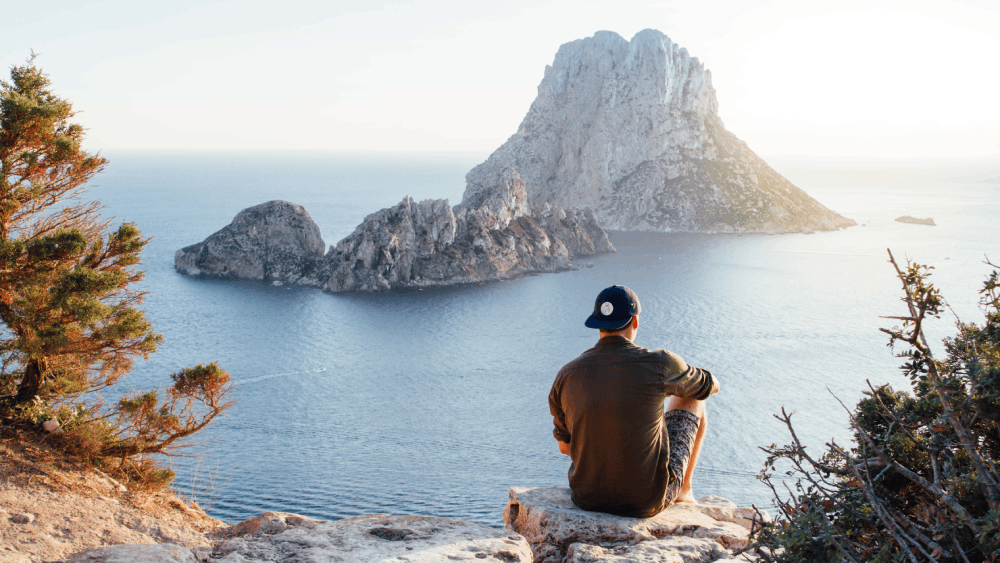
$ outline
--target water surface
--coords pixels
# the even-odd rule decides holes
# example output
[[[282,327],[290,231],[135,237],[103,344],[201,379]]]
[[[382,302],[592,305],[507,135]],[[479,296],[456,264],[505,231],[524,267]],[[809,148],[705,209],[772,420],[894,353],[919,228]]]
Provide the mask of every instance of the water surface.
[[[486,157],[479,154],[227,153],[108,153],[111,163],[91,191],[117,218],[133,221],[153,239],[144,254],[147,315],[167,340],[148,363],[141,363],[123,385],[137,389],[167,385],[169,373],[200,362],[218,361],[235,379],[237,405],[207,431],[196,457],[173,460],[179,487],[220,519],[236,521],[272,509],[329,519],[376,512],[460,517],[499,526],[508,487],[565,485],[569,459],[556,451],[546,397],[557,369],[596,341],[596,334],[582,325],[599,290],[615,282],[636,290],[644,306],[638,344],[666,348],[720,376],[722,392],[710,400],[710,428],[696,476],[696,494],[719,494],[742,504],[769,505],[768,491],[754,479],[764,457],[758,446],[787,441],[787,431],[771,416],[783,407],[796,413],[799,435],[812,447],[849,438],[845,414],[832,395],[853,406],[866,382],[905,384],[878,328],[890,324],[878,316],[900,314],[899,289],[884,249],[936,266],[935,276],[958,315],[977,320],[976,292],[987,270],[981,263],[985,254],[1000,258],[1000,185],[983,181],[1000,176],[1000,163],[826,162],[772,161],[777,169],[828,206],[866,225],[837,232],[782,236],[615,233],[612,238],[620,252],[588,259],[594,267],[503,282],[428,290],[331,295],[313,289],[184,277],[173,271],[173,253],[225,226],[239,210],[276,198],[303,204],[320,226],[328,246],[350,233],[366,215],[405,197],[461,199],[465,172]],[[937,227],[896,223],[892,219],[903,214],[936,219]],[[949,333],[953,319],[944,318],[930,327],[935,339]]]

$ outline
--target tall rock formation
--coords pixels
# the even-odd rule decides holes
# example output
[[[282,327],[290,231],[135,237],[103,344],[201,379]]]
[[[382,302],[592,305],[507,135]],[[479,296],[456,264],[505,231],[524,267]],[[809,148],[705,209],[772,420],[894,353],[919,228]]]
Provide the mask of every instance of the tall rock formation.
[[[468,173],[463,203],[476,201],[512,165],[524,180],[530,204],[536,208],[546,203],[566,208],[579,205],[593,208],[602,226],[609,230],[650,231],[785,232],[833,229],[856,224],[821,205],[774,170],[722,125],[709,70],[657,30],[645,29],[628,41],[609,30],[561,46],[538,88],[538,95],[516,133],[486,160]]]

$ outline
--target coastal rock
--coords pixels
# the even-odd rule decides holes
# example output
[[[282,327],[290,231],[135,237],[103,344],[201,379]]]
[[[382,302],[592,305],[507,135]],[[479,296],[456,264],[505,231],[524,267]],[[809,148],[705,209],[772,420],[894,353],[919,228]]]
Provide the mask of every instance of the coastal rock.
[[[729,551],[723,549],[717,542],[680,536],[669,536],[653,541],[645,541],[634,544],[620,544],[592,545],[584,543],[575,543],[570,545],[562,562],[567,563],[705,563],[746,562],[746,560],[734,558]]]
[[[298,283],[317,286],[332,292],[427,287],[510,279],[527,273],[560,271],[572,268],[571,259],[616,251],[590,209],[575,209],[568,211],[547,205],[537,217],[531,212],[523,182],[514,167],[507,167],[491,186],[480,189],[461,205],[451,208],[446,200],[427,200],[417,203],[408,196],[399,204],[368,216],[356,230],[330,250],[312,273],[303,277]]]
[[[474,562],[531,563],[531,551],[524,538],[511,532],[479,525],[455,519],[413,516],[365,515],[337,521],[318,521],[302,518],[275,534],[262,530],[244,537],[234,538],[218,546],[212,553],[212,561],[223,563],[246,563],[270,561],[294,561],[304,563],[335,561],[372,562],[388,561],[437,562],[465,561]],[[288,524],[291,514],[283,517]]]
[[[171,544],[140,545],[120,545],[87,549],[74,555],[67,559],[65,563],[199,563],[191,549]]]
[[[280,512],[266,512],[246,520],[230,528],[227,534],[235,537],[259,534],[276,534],[293,527],[304,527],[310,529],[315,527],[320,521],[290,513]]]
[[[932,226],[936,226],[936,225],[932,218],[926,218],[922,219],[913,217],[911,216],[905,215],[895,219],[896,222],[925,225]]]
[[[704,514],[716,520],[729,522],[737,524],[750,531],[755,520],[763,522],[771,522],[772,518],[768,512],[750,507],[739,507],[731,501],[714,495],[698,498],[698,503],[694,507]]]
[[[295,282],[310,271],[324,254],[325,246],[318,227],[303,207],[286,201],[276,200],[245,209],[238,214],[231,223],[202,242],[178,250],[175,255],[175,267],[181,274]]]
[[[715,497],[704,499],[697,504],[678,503],[650,518],[629,518],[582,510],[572,503],[569,488],[556,487],[531,489],[515,487],[509,490],[509,502],[503,513],[504,521],[508,528],[524,536],[530,544],[536,563],[559,563],[571,554],[570,547],[577,543],[572,552],[578,561],[588,561],[600,554],[627,557],[628,552],[637,555],[640,551],[651,557],[663,551],[664,545],[642,547],[638,552],[631,548],[623,550],[624,546],[635,546],[644,542],[656,542],[666,537],[680,536],[699,541],[686,542],[696,553],[703,553],[703,559],[694,558],[690,561],[714,561],[731,557],[729,550],[741,548],[747,544],[749,529],[732,522],[716,520],[705,513],[731,506],[720,506]]]
[[[725,128],[718,114],[718,105],[709,70],[657,30],[645,29],[628,41],[609,30],[561,46],[538,88],[538,94],[516,132],[484,162],[467,173],[463,204],[473,204],[513,165],[521,175],[532,208],[548,203],[565,208],[580,206],[592,208],[604,229],[628,231],[793,232],[834,229],[856,224],[821,205],[774,170]]]

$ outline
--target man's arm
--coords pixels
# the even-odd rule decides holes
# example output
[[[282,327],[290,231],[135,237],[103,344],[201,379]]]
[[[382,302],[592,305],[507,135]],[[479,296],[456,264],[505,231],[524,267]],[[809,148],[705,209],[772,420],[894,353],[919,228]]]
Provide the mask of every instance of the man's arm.
[[[560,452],[568,456],[570,455],[570,450],[569,443],[571,439],[571,435],[567,428],[564,411],[563,412],[559,395],[559,376],[554,383],[549,395],[548,401],[554,424],[553,435],[557,440]]]

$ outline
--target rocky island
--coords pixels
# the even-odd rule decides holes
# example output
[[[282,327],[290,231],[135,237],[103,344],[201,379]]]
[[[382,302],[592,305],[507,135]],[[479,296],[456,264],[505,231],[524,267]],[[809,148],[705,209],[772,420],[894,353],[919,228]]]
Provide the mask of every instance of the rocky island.
[[[524,180],[531,205],[585,206],[592,208],[604,229],[623,231],[784,233],[829,230],[855,225],[854,221],[832,212],[779,174],[723,126],[709,70],[659,31],[646,28],[629,41],[608,30],[561,46],[538,88],[538,94],[516,132],[484,162],[467,173],[466,198],[494,183],[501,173],[512,165]]]
[[[446,199],[417,202],[408,197],[395,206],[370,214],[352,233],[324,253],[320,230],[303,207],[289,202],[272,201],[241,211],[231,224],[199,243],[183,248],[175,253],[175,267],[181,274],[264,280],[314,287],[333,292],[416,288],[500,280],[537,272],[555,272],[573,268],[572,259],[616,251],[589,208],[564,209],[546,204],[532,211],[522,179],[512,167],[500,174],[495,184],[469,197],[453,208]]]
[[[615,250],[604,229],[625,231],[757,233],[810,233],[855,225],[854,221],[829,210],[779,174],[722,125],[709,70],[659,31],[646,29],[628,41],[608,30],[561,46],[538,88],[538,95],[516,132],[484,162],[468,172],[462,202],[452,208],[446,199],[417,202],[406,196],[398,205],[370,214],[354,232],[324,252],[318,228],[301,206],[274,201],[242,211],[230,225],[197,244],[178,250],[174,267],[182,274],[256,279],[318,287],[331,292],[429,287],[508,279],[529,273],[568,270],[573,259]]]
[[[924,225],[932,226],[936,226],[936,225],[932,218],[924,218],[922,219],[913,217],[908,215],[904,215],[895,219],[896,222]]]

